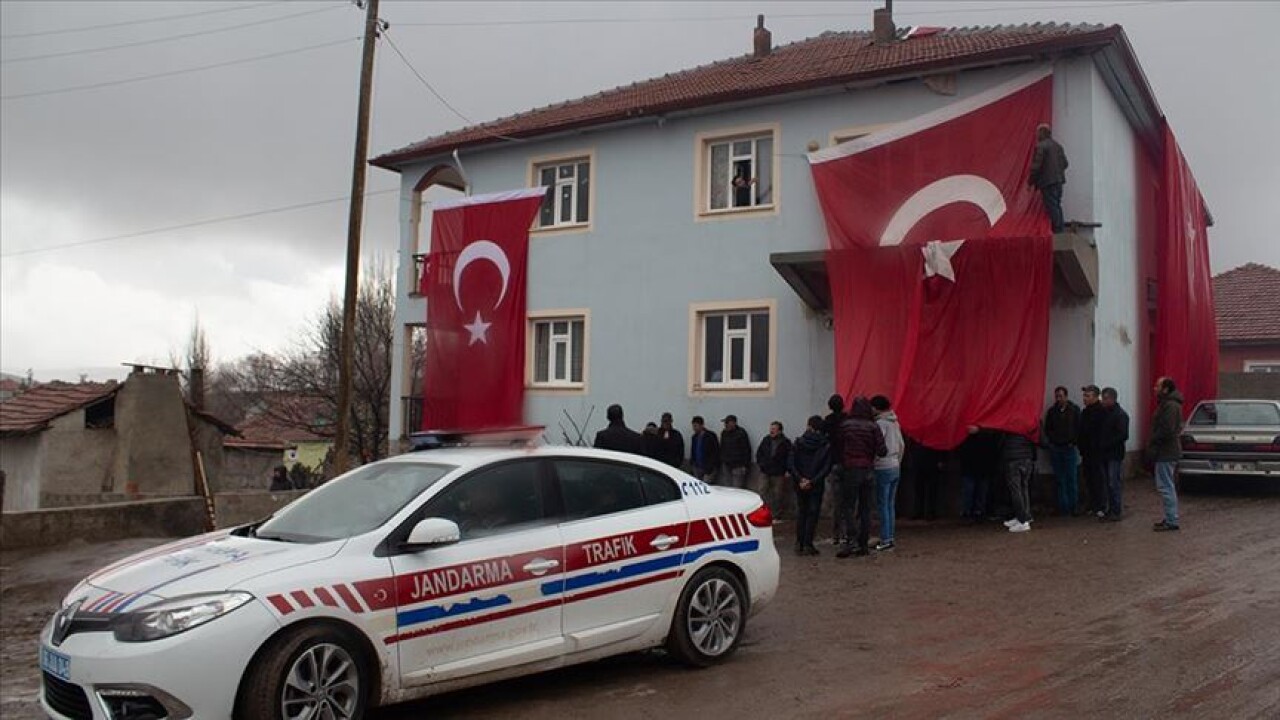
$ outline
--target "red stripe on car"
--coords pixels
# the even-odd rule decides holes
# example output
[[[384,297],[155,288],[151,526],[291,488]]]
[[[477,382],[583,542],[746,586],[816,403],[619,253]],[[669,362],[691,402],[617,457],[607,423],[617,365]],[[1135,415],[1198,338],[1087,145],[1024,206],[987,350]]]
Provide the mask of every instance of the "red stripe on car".
[[[279,594],[268,596],[268,601],[283,615],[287,615],[294,611],[294,608],[287,598]]]
[[[345,584],[339,584],[334,586],[335,590],[351,611],[358,614],[364,612],[358,600]]]
[[[332,607],[337,607],[337,601],[327,589],[323,587],[317,587],[312,590],[316,596],[324,605]]]
[[[313,607],[315,603],[305,591],[300,590],[290,592],[293,599],[298,603],[299,607],[303,609]]]

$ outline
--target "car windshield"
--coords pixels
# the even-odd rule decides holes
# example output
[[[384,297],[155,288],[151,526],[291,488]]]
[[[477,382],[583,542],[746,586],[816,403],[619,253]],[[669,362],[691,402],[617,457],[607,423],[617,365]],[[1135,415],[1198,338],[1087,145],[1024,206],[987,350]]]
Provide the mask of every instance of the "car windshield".
[[[1280,426],[1280,406],[1273,403],[1256,402],[1258,403],[1205,403],[1199,406],[1190,421],[1191,426],[1256,426],[1271,427]]]
[[[324,484],[279,512],[255,530],[254,535],[261,538],[291,542],[314,543],[348,538],[374,530],[385,523],[407,504],[456,467],[451,465],[396,462],[366,465]]]

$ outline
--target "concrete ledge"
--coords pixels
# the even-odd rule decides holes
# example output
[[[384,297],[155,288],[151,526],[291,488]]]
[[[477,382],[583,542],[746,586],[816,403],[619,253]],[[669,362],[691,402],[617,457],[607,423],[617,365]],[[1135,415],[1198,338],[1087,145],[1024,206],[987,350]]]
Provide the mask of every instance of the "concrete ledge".
[[[184,537],[202,532],[204,524],[204,501],[198,497],[178,498],[16,512],[0,513],[0,548],[11,549],[58,545],[77,539],[96,542],[138,537]]]
[[[307,490],[278,492],[260,491],[243,491],[223,492],[214,494],[216,520],[220,528],[232,527],[260,520],[306,494]]]

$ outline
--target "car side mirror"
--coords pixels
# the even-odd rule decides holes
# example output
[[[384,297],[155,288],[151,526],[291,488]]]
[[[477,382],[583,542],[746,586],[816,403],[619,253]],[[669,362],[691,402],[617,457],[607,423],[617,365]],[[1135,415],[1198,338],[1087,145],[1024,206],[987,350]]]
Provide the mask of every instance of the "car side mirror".
[[[461,534],[460,529],[456,522],[443,518],[434,517],[424,519],[414,526],[407,539],[401,546],[404,550],[415,551],[451,544],[459,541]]]

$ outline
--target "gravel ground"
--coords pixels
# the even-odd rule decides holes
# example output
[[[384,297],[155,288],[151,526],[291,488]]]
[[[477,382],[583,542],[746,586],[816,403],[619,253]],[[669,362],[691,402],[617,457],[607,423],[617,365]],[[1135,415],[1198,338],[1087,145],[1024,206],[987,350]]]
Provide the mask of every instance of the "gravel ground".
[[[783,583],[775,603],[754,619],[739,653],[727,664],[700,672],[683,669],[658,652],[637,654],[379,710],[381,720],[435,717],[554,719],[569,717],[647,718],[738,717],[1051,718],[1280,718],[1280,494],[1243,483],[1183,497],[1183,530],[1176,534],[1152,533],[1149,524],[1158,517],[1158,499],[1141,480],[1130,487],[1130,515],[1120,524],[1101,524],[1086,518],[1039,518],[1030,534],[1011,535],[991,524],[964,528],[948,522],[903,525],[896,552],[871,558],[793,557],[786,526],[778,527],[783,558]],[[91,569],[159,541],[138,540],[1,554],[0,641],[0,717],[38,717],[35,636],[64,592]]]

